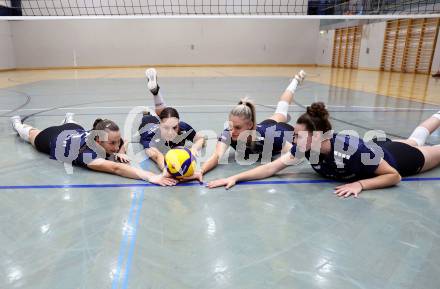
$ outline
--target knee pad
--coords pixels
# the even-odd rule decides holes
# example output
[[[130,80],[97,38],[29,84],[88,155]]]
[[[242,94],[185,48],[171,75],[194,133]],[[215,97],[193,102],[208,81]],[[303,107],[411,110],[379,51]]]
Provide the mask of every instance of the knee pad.
[[[284,115],[287,119],[288,115],[288,110],[289,106],[288,102],[284,101],[279,101],[277,105],[277,107],[275,113],[278,113]]]
[[[413,131],[413,132],[409,138],[410,139],[415,141],[418,145],[419,146],[421,146],[425,144],[427,138],[430,134],[427,128],[420,126]]]

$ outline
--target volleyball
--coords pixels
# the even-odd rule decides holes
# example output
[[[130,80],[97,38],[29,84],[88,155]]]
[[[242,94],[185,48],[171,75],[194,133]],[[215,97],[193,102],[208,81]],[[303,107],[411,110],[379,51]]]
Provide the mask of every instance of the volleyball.
[[[189,177],[193,175],[196,167],[195,159],[190,150],[186,148],[181,147],[179,148],[171,149],[166,153],[164,161],[167,170],[173,177],[178,178]]]

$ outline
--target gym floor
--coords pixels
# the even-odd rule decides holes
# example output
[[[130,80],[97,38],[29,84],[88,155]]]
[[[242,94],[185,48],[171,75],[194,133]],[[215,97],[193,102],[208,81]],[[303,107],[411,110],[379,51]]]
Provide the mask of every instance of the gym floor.
[[[320,178],[306,163],[290,167],[270,179],[240,184],[228,191],[222,188],[210,190],[195,182],[169,188],[157,187],[143,182],[77,168],[70,175],[61,163],[50,159],[19,139],[10,128],[9,117],[16,114],[26,117],[27,123],[38,128],[59,124],[67,111],[75,112],[75,119],[88,130],[96,117],[110,118],[119,124],[125,135],[132,136],[130,147],[138,158],[143,153],[134,133],[137,127],[126,126],[135,106],[152,106],[152,98],[146,90],[143,68],[128,69],[0,71],[0,145],[3,152],[0,171],[0,256],[0,288],[160,288],[175,289],[198,288],[287,288],[369,288],[412,288],[437,289],[440,282],[440,168],[402,181],[397,187],[363,192],[359,199],[339,199],[331,193],[337,184]],[[335,130],[353,129],[361,136],[370,129],[382,129],[392,138],[406,138],[419,123],[440,109],[440,81],[425,75],[304,67],[309,76],[297,92],[290,112],[293,123],[307,104],[319,100],[328,104]],[[241,96],[250,96],[257,104],[258,121],[272,115],[279,96],[300,67],[240,67],[159,68],[159,82],[167,104],[178,108],[182,119],[198,130],[210,130],[213,134],[221,132],[229,111]],[[205,175],[205,181],[228,176],[258,165],[241,166],[231,160]],[[427,139],[430,144],[440,144],[440,130]],[[141,163],[145,169],[159,172],[149,160]]]

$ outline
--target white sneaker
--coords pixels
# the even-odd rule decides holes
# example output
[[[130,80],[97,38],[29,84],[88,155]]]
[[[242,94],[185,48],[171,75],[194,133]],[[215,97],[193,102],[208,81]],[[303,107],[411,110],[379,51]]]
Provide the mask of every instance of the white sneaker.
[[[306,74],[304,70],[300,70],[300,72],[299,73],[295,75],[295,79],[297,79],[300,84],[305,78],[306,76]]]
[[[68,112],[65,115],[65,117],[61,124],[62,126],[62,124],[71,123],[77,123],[73,120],[74,116],[74,113]]]
[[[10,121],[13,129],[15,130],[13,131],[17,131],[16,125],[20,124],[20,125],[22,124],[21,117],[17,115],[15,116],[10,117]]]
[[[157,82],[157,73],[155,69],[154,68],[150,68],[146,70],[145,73],[147,80],[147,88],[152,92],[156,91],[158,87]]]

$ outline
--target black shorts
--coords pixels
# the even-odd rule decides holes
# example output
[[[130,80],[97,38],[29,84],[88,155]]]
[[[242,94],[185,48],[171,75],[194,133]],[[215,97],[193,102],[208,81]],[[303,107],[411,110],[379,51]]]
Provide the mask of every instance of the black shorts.
[[[160,119],[156,116],[152,115],[148,113],[149,114],[144,114],[143,119],[142,117],[141,123],[139,127],[139,131],[140,130],[144,127],[149,124],[160,124]]]
[[[394,141],[390,141],[379,144],[381,147],[389,152],[393,157],[395,161],[397,166],[396,170],[400,173],[401,176],[409,176],[414,175],[419,173],[423,167],[425,163],[425,158],[422,152],[417,148],[412,146],[405,143]]]
[[[35,147],[38,151],[46,154],[50,154],[50,153],[51,147],[50,149],[51,140],[55,138],[64,131],[67,130],[83,130],[85,129],[81,126],[77,124],[73,123],[67,123],[62,125],[49,127],[40,132],[36,137],[34,142],[35,146]]]
[[[283,145],[284,147],[285,141],[287,141],[291,143],[293,142],[293,135],[294,127],[287,123],[282,122],[278,122],[272,119],[267,119],[257,124],[261,127],[256,129],[258,130],[263,130],[265,133],[266,137],[268,136],[266,130],[267,128],[275,126],[276,132],[280,132],[280,136],[274,136],[274,141],[273,145],[272,156],[281,152]],[[290,136],[286,135],[285,136],[286,132],[292,132]],[[261,135],[264,132],[260,131],[259,131]],[[285,138],[289,138],[290,139],[285,139]]]
[[[258,124],[263,125],[266,127],[270,127],[274,125],[276,125],[277,130],[283,131],[294,131],[294,127],[287,123],[283,122],[278,122],[272,119],[267,119]]]
[[[259,123],[264,129],[265,130],[269,127],[275,126],[277,131],[281,132],[281,134],[279,137],[275,137],[275,144],[278,145],[283,145],[285,132],[292,132],[294,131],[294,127],[287,123],[283,122],[278,122],[272,119],[267,119]],[[292,135],[292,140],[286,140],[292,143],[293,143],[293,132]]]

